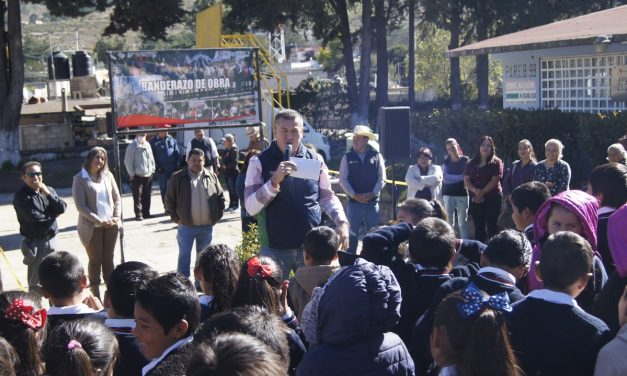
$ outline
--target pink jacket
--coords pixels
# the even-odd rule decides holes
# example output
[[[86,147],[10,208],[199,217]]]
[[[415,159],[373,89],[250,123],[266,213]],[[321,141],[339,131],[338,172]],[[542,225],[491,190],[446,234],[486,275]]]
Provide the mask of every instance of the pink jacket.
[[[617,271],[621,278],[627,278],[627,203],[617,210],[610,216],[608,224],[608,241],[612,257]]]
[[[535,262],[540,260],[541,250],[541,244],[545,241],[548,236],[548,216],[553,203],[558,204],[577,215],[581,223],[583,230],[582,236],[589,242],[596,256],[601,258],[597,251],[597,225],[598,217],[597,213],[599,206],[598,201],[592,196],[580,190],[569,190],[560,193],[544,202],[538,210],[534,220],[534,237],[535,245],[533,251],[530,271],[528,275],[528,280],[529,292],[542,287],[542,283],[536,278],[535,271]]]

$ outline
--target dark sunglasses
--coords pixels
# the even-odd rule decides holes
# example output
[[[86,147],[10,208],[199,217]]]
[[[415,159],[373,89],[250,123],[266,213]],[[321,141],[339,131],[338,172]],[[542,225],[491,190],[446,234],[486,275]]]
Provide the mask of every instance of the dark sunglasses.
[[[432,160],[433,157],[430,155],[424,153],[420,153],[422,154],[419,154],[419,158],[425,158],[427,159]]]
[[[27,176],[31,178],[35,177],[36,176],[41,176],[44,174],[41,172],[29,172],[25,174],[27,175]]]

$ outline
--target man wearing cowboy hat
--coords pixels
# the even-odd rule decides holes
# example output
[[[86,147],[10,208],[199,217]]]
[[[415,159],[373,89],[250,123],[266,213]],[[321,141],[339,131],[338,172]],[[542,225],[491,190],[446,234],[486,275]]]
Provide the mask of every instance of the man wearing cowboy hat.
[[[379,194],[385,183],[385,163],[381,154],[368,145],[369,140],[377,140],[378,136],[372,132],[368,126],[362,125],[356,125],[352,134],[347,132],[346,137],[352,137],[352,148],[343,155],[340,165],[340,185],[349,197],[349,202],[347,206],[347,215],[350,226],[348,252],[355,254],[357,247],[359,230],[364,223],[367,230],[379,224]]]
[[[258,127],[254,126],[250,126],[246,128],[246,134],[249,138],[250,142],[246,150],[249,151],[253,149],[261,151],[262,149],[262,144],[260,134],[258,130]],[[264,138],[263,143],[263,149],[269,148],[269,143],[267,139]],[[261,125],[265,128],[265,123],[262,122]]]
[[[259,221],[259,229],[261,244],[261,255],[273,257],[282,267],[284,280],[288,278],[290,270],[304,265],[302,253],[302,243],[306,233],[322,223],[322,210],[334,221],[343,249],[348,247],[348,222],[341,203],[332,190],[328,175],[328,169],[321,156],[314,151],[305,147],[302,143],[304,129],[302,116],[297,112],[289,109],[279,111],[275,116],[276,138],[266,150],[250,159],[245,182],[245,204],[247,212],[252,216],[256,215]],[[297,169],[297,164],[287,159],[286,152],[291,149],[290,157],[319,161],[320,171],[317,180],[297,178],[290,175]]]

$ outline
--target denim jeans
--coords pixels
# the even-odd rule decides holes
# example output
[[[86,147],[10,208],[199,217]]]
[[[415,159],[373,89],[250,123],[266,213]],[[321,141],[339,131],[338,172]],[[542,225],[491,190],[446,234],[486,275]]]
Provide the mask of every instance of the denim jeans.
[[[213,226],[211,225],[191,226],[179,224],[177,234],[177,240],[179,248],[177,271],[188,277],[190,276],[191,254],[193,242],[196,241],[196,255],[197,255],[212,242],[212,236]]]
[[[379,214],[379,206],[378,201],[373,201],[365,204],[353,201],[350,201],[347,206],[347,217],[350,225],[349,234],[349,247],[347,252],[355,254],[357,249],[359,232],[363,223],[366,227],[365,232],[367,232],[373,227],[379,224],[380,219]]]
[[[275,249],[263,246],[260,251],[261,256],[272,257],[282,269],[282,277],[284,281],[289,278],[290,271],[296,271],[296,269],[304,265],[303,252],[302,248],[286,249]]]
[[[468,235],[468,226],[467,222],[468,220],[469,196],[443,196],[444,204],[447,214],[449,223],[454,229],[456,221],[460,231],[460,239],[469,239]]]
[[[165,196],[167,189],[167,184],[169,179],[173,173],[168,171],[169,172],[163,171],[165,172],[158,173],[157,177],[161,196],[164,206],[165,208]]]

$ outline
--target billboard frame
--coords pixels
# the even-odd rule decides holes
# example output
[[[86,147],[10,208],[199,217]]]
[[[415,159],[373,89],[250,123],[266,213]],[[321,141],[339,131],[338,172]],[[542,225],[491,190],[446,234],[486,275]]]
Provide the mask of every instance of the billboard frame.
[[[145,126],[118,128],[114,99],[113,82],[113,73],[111,67],[111,63],[110,54],[120,51],[109,51],[107,54],[108,58],[107,65],[109,72],[109,78],[111,97],[111,114],[113,129],[113,146],[114,162],[117,174],[117,180],[118,188],[122,193],[122,184],[121,161],[119,145],[119,140],[123,137],[131,135],[150,133],[156,133],[168,128],[140,129]],[[261,60],[259,54],[259,48],[238,48],[237,50],[249,50],[253,53],[254,71],[254,80],[257,86],[256,90],[257,100],[257,123],[244,124],[238,123],[214,125],[198,125],[186,126],[184,122],[181,130],[188,130],[224,128],[258,126],[261,139],[264,140],[264,128],[262,125],[263,114],[262,101],[260,68]],[[123,211],[121,207],[120,215],[119,234],[121,262],[125,263],[125,251]],[[234,48],[203,48],[203,50],[235,50]],[[197,49],[182,50],[157,50],[160,51],[192,51]],[[125,52],[156,52],[149,50],[142,50],[140,51],[122,51]],[[260,147],[264,148],[264,142]]]

